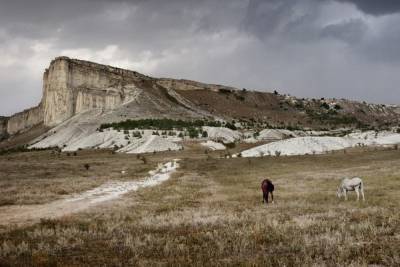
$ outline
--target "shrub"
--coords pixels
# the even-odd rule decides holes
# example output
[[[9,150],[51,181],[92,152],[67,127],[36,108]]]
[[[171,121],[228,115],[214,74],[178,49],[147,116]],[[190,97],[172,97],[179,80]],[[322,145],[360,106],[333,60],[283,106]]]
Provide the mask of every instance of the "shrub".
[[[278,157],[281,155],[281,151],[275,151],[275,156]]]
[[[224,94],[228,94],[232,93],[232,90],[223,88],[221,88],[217,91],[220,91],[218,92]]]
[[[208,137],[208,135],[207,131],[203,131],[202,134],[203,139],[204,138]]]
[[[232,149],[236,147],[236,146],[235,142],[230,142],[232,143],[226,143],[225,146],[230,149]]]
[[[241,95],[235,95],[235,98],[240,101],[244,101],[245,99],[245,97]]]
[[[323,103],[319,106],[326,109],[330,109],[329,103],[328,105],[326,102]]]
[[[142,164],[147,164],[148,162],[147,158],[143,156],[139,159],[144,163]]]
[[[84,163],[84,168],[88,171],[90,168],[90,166],[87,162],[85,165]]]
[[[198,138],[199,134],[199,130],[195,128],[191,127],[189,128],[188,129],[188,133],[190,138]]]
[[[339,110],[343,108],[339,105],[339,104],[335,104],[334,107],[334,109]]]
[[[232,123],[228,123],[230,122],[226,123],[225,127],[228,128],[232,130],[237,130],[237,127]]]

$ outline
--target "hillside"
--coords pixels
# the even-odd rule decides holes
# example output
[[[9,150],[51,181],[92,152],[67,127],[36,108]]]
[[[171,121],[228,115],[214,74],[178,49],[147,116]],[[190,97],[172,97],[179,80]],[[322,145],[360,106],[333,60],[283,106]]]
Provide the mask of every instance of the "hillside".
[[[400,121],[400,107],[364,103],[342,99],[302,99],[278,93],[259,92],[220,85],[206,84],[195,81],[150,77],[137,72],[65,57],[58,57],[50,63],[43,76],[43,97],[38,106],[16,114],[8,118],[0,117],[0,138],[4,139],[9,136],[16,141],[21,134],[32,139],[36,137],[26,133],[40,126],[42,130],[38,132],[65,124],[81,131],[92,131],[104,123],[123,121],[128,119],[151,118],[196,119],[202,118],[240,121],[249,127],[266,128],[270,127],[296,129],[308,128],[312,129],[359,128],[385,128],[398,125]],[[12,143],[3,142],[2,146]]]

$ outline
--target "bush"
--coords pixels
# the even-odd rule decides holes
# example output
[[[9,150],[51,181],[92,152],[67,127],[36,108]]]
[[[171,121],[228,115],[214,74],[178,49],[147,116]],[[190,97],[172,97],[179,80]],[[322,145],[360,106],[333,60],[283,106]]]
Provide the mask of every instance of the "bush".
[[[139,131],[135,131],[134,133],[133,131],[133,137],[137,138],[141,138],[142,136],[142,135]]]
[[[144,163],[142,164],[147,164],[148,162],[147,158],[143,156],[139,159]]]
[[[219,91],[219,93],[228,94],[232,93],[232,90],[228,89],[221,88],[217,91]]]
[[[329,104],[328,104],[325,102],[321,104],[320,107],[324,108],[329,110],[330,108]]]
[[[237,130],[237,127],[232,123],[228,123],[230,122],[226,123],[225,127],[228,128],[232,130]]]
[[[90,168],[90,166],[87,162],[85,165],[84,163],[84,168],[88,171]]]
[[[236,147],[236,146],[235,142],[230,142],[232,143],[226,143],[225,145],[228,149],[232,149]]]
[[[208,136],[208,135],[207,131],[203,131],[202,134],[202,135],[203,138],[207,138]]]
[[[188,133],[190,138],[198,138],[199,134],[199,130],[195,128],[191,127],[189,128],[188,129]]]
[[[334,109],[339,110],[343,108],[339,105],[339,104],[335,104],[334,107]]]
[[[245,99],[245,97],[241,95],[235,95],[235,98],[240,101],[244,101]]]
[[[278,157],[281,155],[281,151],[275,151],[275,156]]]

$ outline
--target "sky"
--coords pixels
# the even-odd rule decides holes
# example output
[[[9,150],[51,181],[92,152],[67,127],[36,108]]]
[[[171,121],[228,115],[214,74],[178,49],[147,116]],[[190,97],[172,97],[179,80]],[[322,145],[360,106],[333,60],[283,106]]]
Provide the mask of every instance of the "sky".
[[[0,0],[0,115],[9,115],[38,104],[42,94],[42,74],[53,58],[63,56],[93,61],[138,71],[150,76],[188,79],[262,91],[276,91],[300,97],[325,97],[346,98],[377,103],[400,104],[400,1],[396,0],[170,0],[76,0],[62,1],[56,0],[14,1]]]

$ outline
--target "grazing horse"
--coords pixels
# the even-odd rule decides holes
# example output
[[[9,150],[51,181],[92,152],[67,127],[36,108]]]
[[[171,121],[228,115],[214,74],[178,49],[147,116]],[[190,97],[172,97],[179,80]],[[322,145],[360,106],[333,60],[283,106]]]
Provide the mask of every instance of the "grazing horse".
[[[339,199],[343,195],[346,201],[347,199],[347,192],[350,191],[355,191],[357,195],[357,201],[359,201],[359,193],[361,192],[362,197],[363,201],[365,200],[364,193],[364,188],[362,179],[358,177],[353,177],[355,178],[344,178],[341,183],[337,190],[337,196]]]
[[[269,193],[271,193],[272,203],[274,203],[273,196],[274,186],[270,179],[264,179],[261,184],[261,188],[263,193],[263,204],[264,202],[268,203],[268,197]]]

